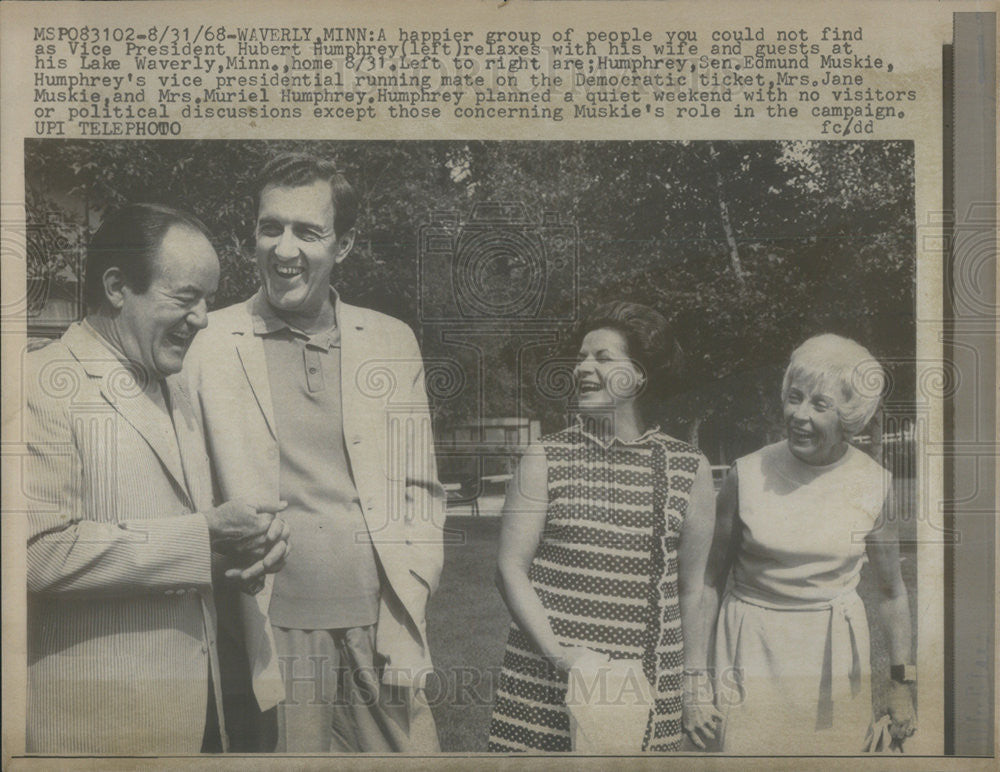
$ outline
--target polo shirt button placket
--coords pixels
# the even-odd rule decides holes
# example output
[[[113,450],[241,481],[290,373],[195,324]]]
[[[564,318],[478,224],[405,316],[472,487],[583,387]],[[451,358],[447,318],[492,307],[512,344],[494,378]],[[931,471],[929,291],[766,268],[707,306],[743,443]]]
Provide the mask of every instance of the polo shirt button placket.
[[[304,350],[304,354],[306,374],[306,378],[309,391],[313,393],[324,390],[324,382],[319,353],[315,350],[307,346]]]

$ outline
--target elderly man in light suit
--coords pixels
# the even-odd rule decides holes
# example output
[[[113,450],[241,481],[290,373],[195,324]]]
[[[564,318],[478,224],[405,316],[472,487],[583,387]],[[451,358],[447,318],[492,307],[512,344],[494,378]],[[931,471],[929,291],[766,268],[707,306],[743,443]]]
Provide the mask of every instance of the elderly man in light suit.
[[[219,262],[199,220],[167,207],[136,204],[107,217],[89,245],[85,284],[88,315],[55,342],[28,355],[25,365],[24,435],[28,451],[24,480],[27,505],[28,662],[27,751],[38,753],[189,753],[224,749],[226,738],[219,688],[213,568],[239,581],[252,583],[262,571],[280,568],[287,530],[271,513],[234,499],[214,509],[206,455],[191,403],[165,379],[179,370],[192,339],[207,323],[207,303],[219,283]]]
[[[352,249],[357,202],[353,190],[331,163],[305,155],[289,154],[275,158],[263,169],[259,189],[255,252],[263,286],[252,299],[212,314],[209,329],[196,341],[183,373],[204,426],[215,483],[220,495],[250,494],[268,502],[284,501],[295,552],[252,601],[244,596],[243,621],[247,657],[257,671],[276,653],[284,674],[285,698],[277,713],[277,750],[291,752],[432,752],[438,749],[436,731],[422,688],[432,667],[427,643],[425,614],[428,598],[437,586],[443,559],[441,520],[444,496],[436,474],[421,355],[412,331],[397,319],[342,302],[330,285],[331,271]]]

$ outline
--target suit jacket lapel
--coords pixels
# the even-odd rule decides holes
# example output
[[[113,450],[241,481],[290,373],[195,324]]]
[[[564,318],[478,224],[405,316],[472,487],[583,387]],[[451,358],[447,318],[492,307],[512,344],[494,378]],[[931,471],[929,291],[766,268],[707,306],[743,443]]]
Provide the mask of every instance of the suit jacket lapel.
[[[175,382],[169,381],[173,424],[175,429],[187,488],[195,508],[200,511],[211,506],[213,502],[213,493],[207,453],[197,419],[187,391]]]
[[[276,427],[269,385],[269,379],[262,341],[254,334],[252,330],[237,335],[236,348],[245,374],[255,399],[263,414],[268,427],[273,437],[277,439]]]
[[[106,377],[101,384],[102,394],[148,443],[178,485],[183,490],[187,490],[175,431],[164,401],[159,403],[149,390],[161,388],[159,382],[150,383],[145,390],[140,391],[136,386],[133,392],[115,400],[116,394],[121,392],[119,388],[110,386],[110,380]],[[160,400],[164,400],[161,393]]]
[[[337,298],[336,314],[340,335],[341,357],[341,409],[345,435],[355,430],[354,419],[358,416],[360,404],[357,398],[359,370],[363,363],[361,359],[364,354],[364,328],[353,307],[343,303]]]
[[[99,380],[100,392],[104,398],[146,441],[181,490],[187,491],[175,430],[162,395],[155,392],[161,388],[160,382],[155,380],[146,382],[144,378],[140,378],[137,369],[124,363],[110,348],[85,327],[78,325],[68,329],[63,340],[90,376]]]

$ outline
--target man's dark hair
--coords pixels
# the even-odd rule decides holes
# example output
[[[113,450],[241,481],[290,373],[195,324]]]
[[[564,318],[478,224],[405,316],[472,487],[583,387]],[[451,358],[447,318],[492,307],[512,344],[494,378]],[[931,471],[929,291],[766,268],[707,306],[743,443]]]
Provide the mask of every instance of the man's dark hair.
[[[267,186],[299,187],[319,181],[328,182],[331,188],[334,213],[334,231],[338,239],[354,227],[358,210],[358,198],[353,188],[332,160],[297,151],[278,155],[270,159],[262,168],[257,179],[255,205],[259,212],[260,195]]]
[[[89,242],[85,267],[84,296],[87,312],[94,312],[106,302],[103,278],[109,268],[118,268],[122,273],[126,286],[138,295],[147,292],[152,279],[154,258],[168,230],[175,225],[190,228],[211,239],[208,229],[200,220],[192,215],[170,207],[155,204],[135,203],[108,214]]]
[[[645,374],[646,384],[636,403],[647,423],[659,422],[664,418],[661,414],[664,400],[679,390],[683,375],[683,353],[666,318],[654,309],[638,303],[623,301],[612,301],[594,308],[577,327],[575,339],[578,348],[587,334],[595,330],[607,328],[618,331],[625,338],[628,355]]]

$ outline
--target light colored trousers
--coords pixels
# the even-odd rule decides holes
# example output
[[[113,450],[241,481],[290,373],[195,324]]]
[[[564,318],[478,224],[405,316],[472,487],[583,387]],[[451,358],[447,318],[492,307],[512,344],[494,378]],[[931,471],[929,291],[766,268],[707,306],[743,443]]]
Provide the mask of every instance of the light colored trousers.
[[[440,750],[434,720],[423,689],[381,684],[375,666],[374,625],[363,627],[328,630],[302,630],[273,627],[275,643],[285,685],[286,700],[278,705],[278,753],[436,753]]]

